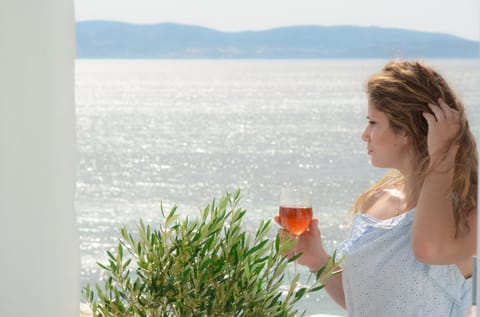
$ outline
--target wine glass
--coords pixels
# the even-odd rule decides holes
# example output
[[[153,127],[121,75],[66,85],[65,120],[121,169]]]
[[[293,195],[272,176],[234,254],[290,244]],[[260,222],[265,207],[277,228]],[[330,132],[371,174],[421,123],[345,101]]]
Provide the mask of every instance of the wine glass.
[[[309,227],[312,220],[312,195],[308,190],[294,187],[285,187],[281,189],[279,215],[281,226],[290,233],[295,236],[296,239]],[[297,259],[294,262],[294,274],[297,274]]]

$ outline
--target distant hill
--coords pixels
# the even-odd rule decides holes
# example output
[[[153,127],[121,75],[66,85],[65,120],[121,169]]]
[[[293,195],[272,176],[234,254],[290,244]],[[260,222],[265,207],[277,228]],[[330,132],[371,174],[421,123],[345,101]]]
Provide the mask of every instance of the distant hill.
[[[438,58],[478,58],[480,44],[477,42],[446,34],[422,32],[400,29],[373,27],[341,26],[300,26],[284,27],[261,31],[223,32],[203,27],[168,23],[143,25],[106,21],[77,22],[77,58],[288,58],[421,58],[425,57]]]

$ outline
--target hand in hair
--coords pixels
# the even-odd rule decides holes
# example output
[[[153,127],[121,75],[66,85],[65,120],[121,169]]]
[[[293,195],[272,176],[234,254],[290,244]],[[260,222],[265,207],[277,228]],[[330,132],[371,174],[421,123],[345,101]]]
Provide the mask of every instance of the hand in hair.
[[[449,152],[453,154],[453,159],[455,158],[455,154],[458,147],[454,142],[460,131],[461,125],[461,116],[460,112],[447,105],[443,99],[439,98],[438,100],[438,104],[428,104],[433,113],[424,112],[423,115],[427,121],[428,125],[428,136],[427,138],[429,155],[431,159],[431,163],[441,158]],[[454,151],[449,151],[450,149],[454,149]]]

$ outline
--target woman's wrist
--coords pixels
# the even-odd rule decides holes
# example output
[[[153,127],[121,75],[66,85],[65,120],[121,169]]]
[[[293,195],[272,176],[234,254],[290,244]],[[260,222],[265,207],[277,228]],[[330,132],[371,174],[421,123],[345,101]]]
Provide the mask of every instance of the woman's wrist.
[[[455,166],[455,161],[456,155],[458,151],[458,146],[452,146],[444,153],[438,153],[434,155],[430,154],[430,162],[428,168],[429,173],[445,174],[453,171]]]
[[[315,273],[317,272],[329,262],[330,258],[330,257],[323,249],[322,251],[317,258],[316,256],[316,260],[314,263],[308,264],[307,265],[308,268],[310,272]]]

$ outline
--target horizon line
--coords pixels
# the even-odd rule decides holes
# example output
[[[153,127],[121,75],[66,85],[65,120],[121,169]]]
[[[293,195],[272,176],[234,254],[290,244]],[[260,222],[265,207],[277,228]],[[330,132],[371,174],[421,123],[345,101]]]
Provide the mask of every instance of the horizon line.
[[[402,30],[423,33],[440,34],[447,35],[479,43],[480,45],[480,39],[475,39],[455,34],[438,31],[431,31],[398,27],[371,25],[345,24],[294,24],[271,27],[253,29],[231,30],[223,30],[221,29],[203,25],[181,22],[174,22],[170,21],[142,23],[129,21],[102,19],[86,19],[82,20],[75,20],[75,24],[87,22],[110,22],[117,23],[140,26],[152,26],[164,24],[180,25],[203,28],[219,32],[230,33],[255,32],[259,32],[285,28],[302,27],[345,27],[368,28],[375,28],[389,30]]]

